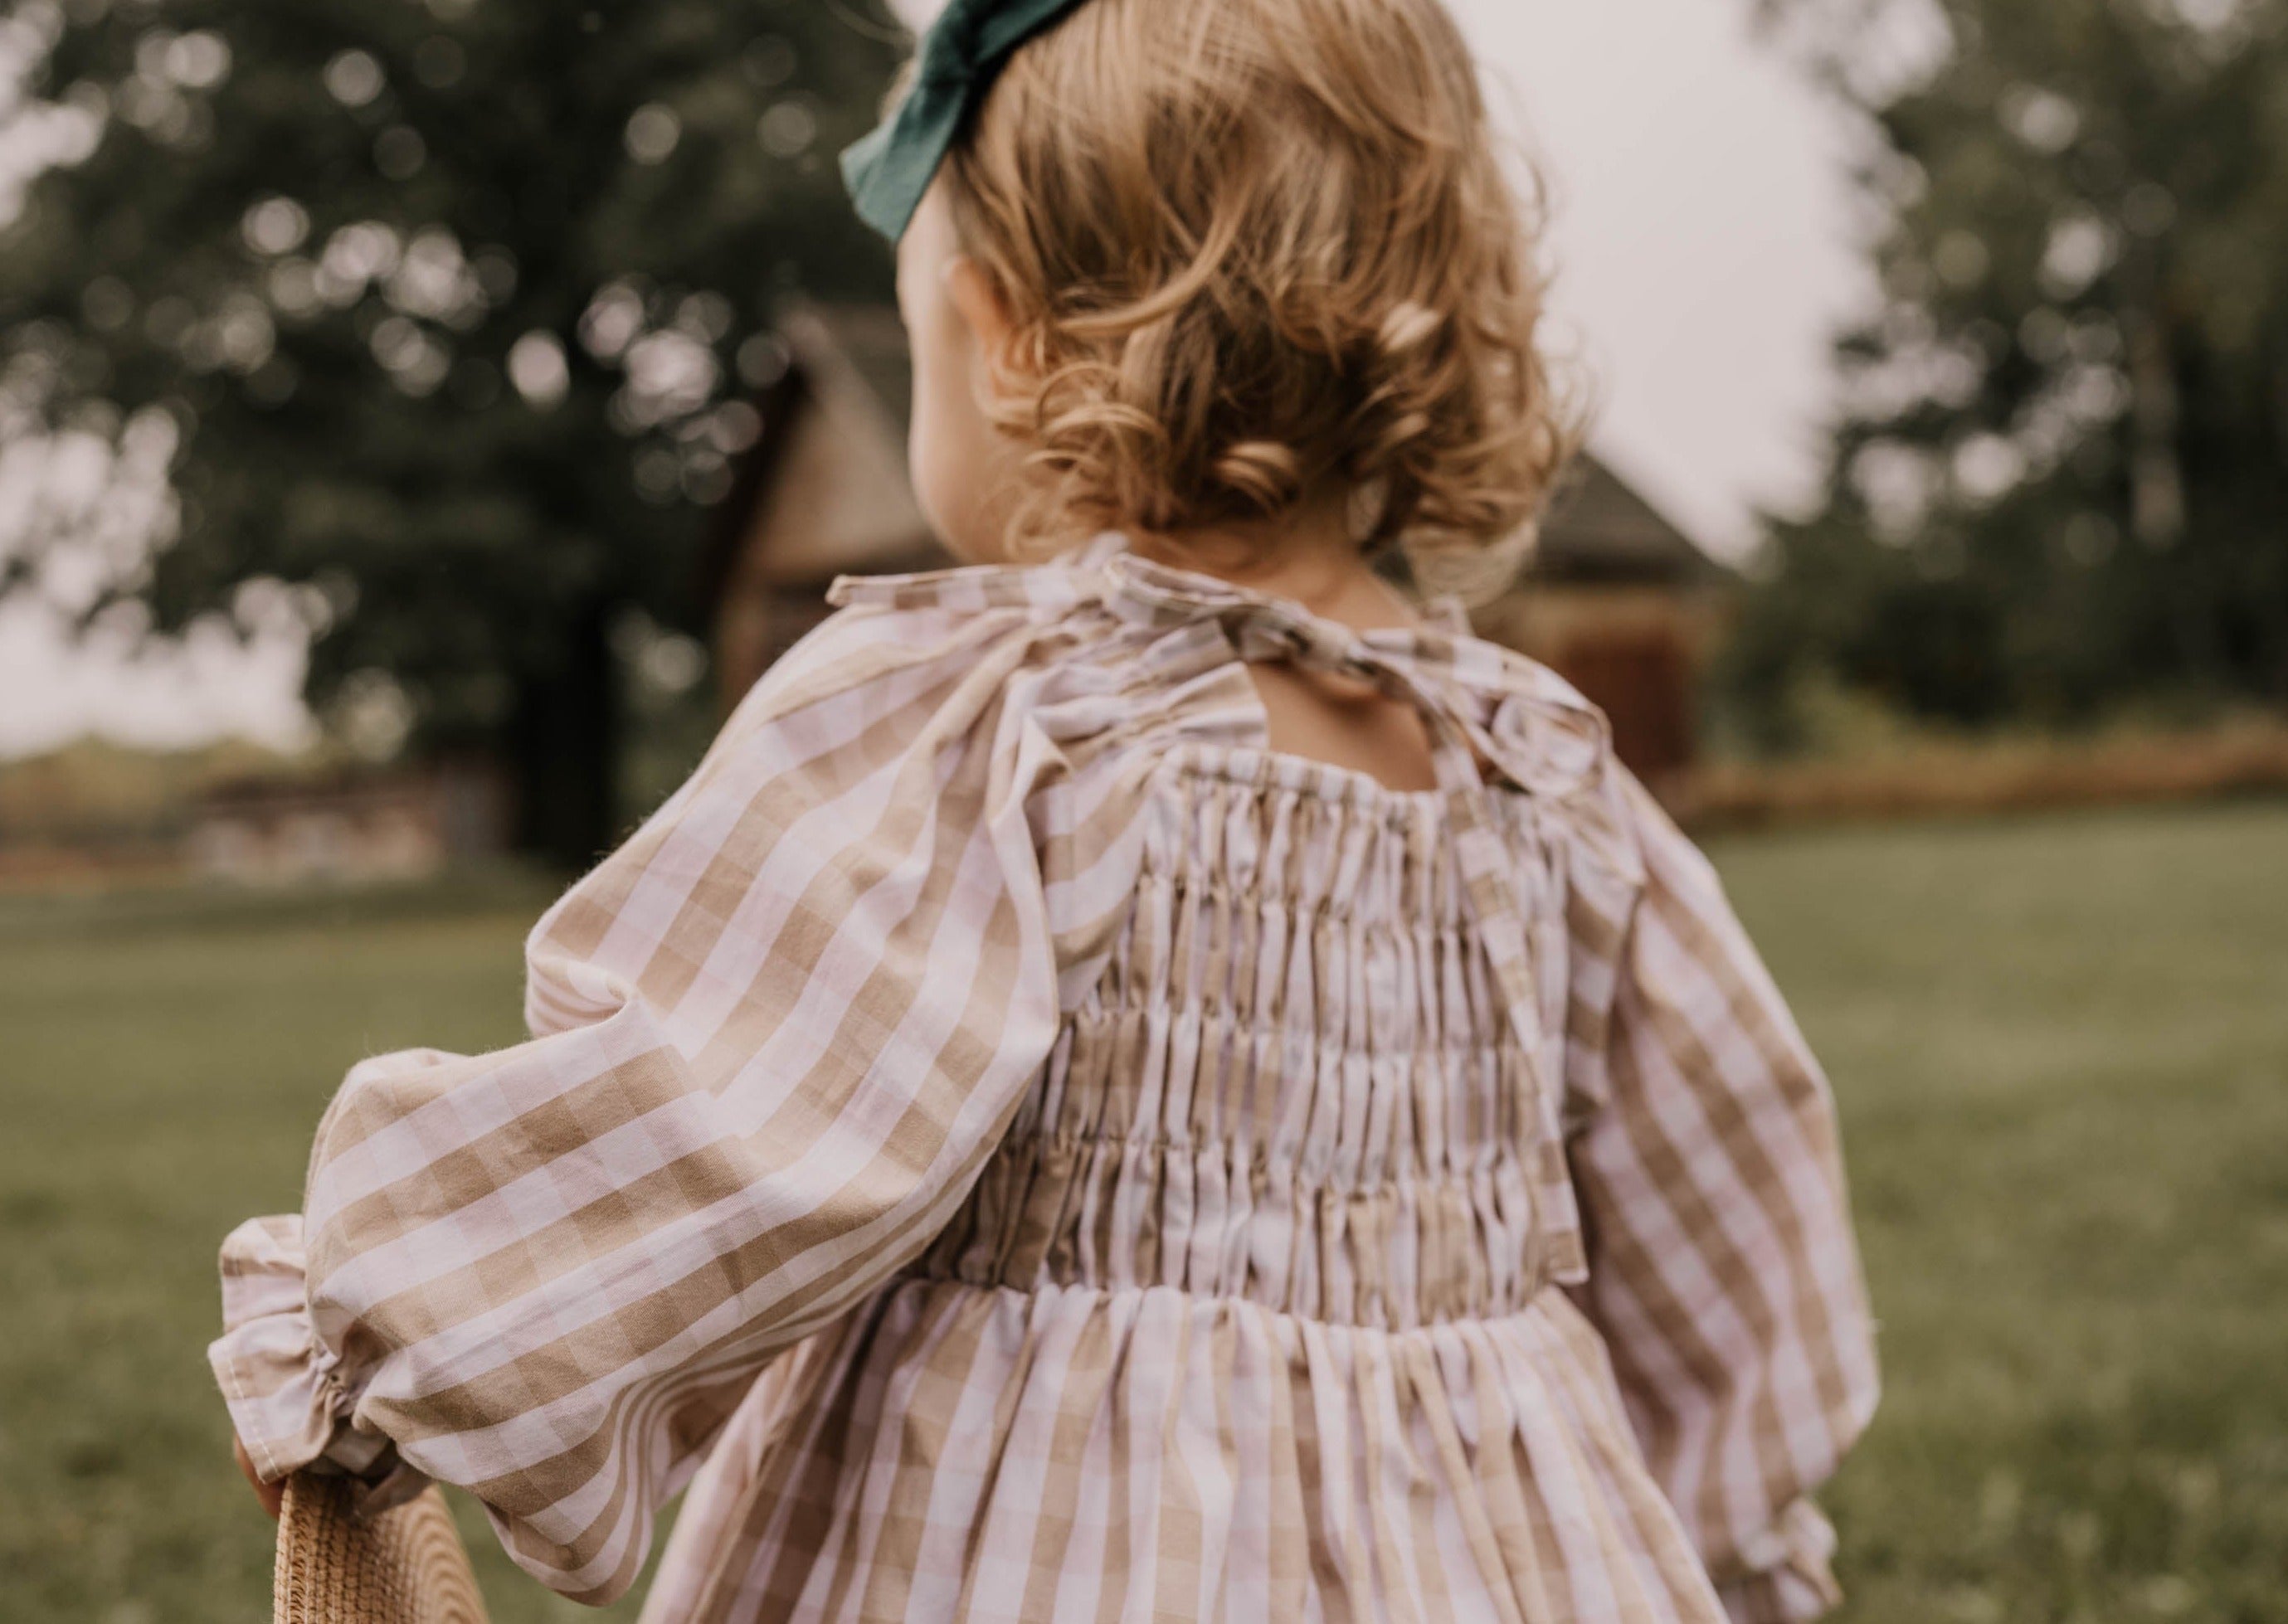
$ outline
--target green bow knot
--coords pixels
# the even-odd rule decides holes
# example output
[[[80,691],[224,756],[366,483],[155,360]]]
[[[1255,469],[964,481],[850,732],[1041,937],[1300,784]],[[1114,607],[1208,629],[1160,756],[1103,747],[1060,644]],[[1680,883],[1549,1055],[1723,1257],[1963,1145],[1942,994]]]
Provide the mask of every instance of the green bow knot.
[[[950,0],[920,43],[914,85],[879,127],[842,153],[842,173],[861,218],[893,242],[902,239],[941,162],[994,80],[1019,47],[1076,7],[1083,0]]]

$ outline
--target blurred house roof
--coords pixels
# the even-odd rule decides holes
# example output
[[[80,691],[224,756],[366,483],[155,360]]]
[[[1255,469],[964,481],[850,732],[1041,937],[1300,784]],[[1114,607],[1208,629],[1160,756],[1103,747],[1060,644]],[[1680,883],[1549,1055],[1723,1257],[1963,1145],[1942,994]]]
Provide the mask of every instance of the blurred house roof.
[[[780,477],[814,453],[817,429],[840,448],[846,465],[832,486],[838,512],[814,524],[768,526],[770,558],[748,560],[747,574],[786,586],[823,585],[836,574],[914,569],[949,560],[931,540],[904,470],[914,382],[903,325],[894,307],[877,305],[836,306],[804,303],[785,313],[778,329],[786,347],[785,368],[757,398],[764,430],[719,514],[700,582],[706,601],[715,601],[767,529],[759,521]],[[1599,458],[1584,454],[1570,470],[1551,507],[1529,578],[1545,582],[1703,586],[1729,573]]]
[[[902,321],[893,306],[826,307],[810,306],[798,309],[782,323],[782,332],[805,365],[846,363],[873,404],[894,427],[902,446],[910,415],[914,383],[910,349]]]
[[[1533,578],[1584,582],[1641,582],[1682,585],[1707,583],[1729,572],[1601,460],[1585,452],[1576,460],[1552,503],[1529,574]]]
[[[876,306],[835,308],[803,304],[785,312],[779,323],[783,365],[752,398],[763,426],[715,516],[701,560],[699,588],[703,603],[717,603],[735,577],[785,586],[824,586],[835,574],[926,567],[933,545],[906,470],[906,437],[913,382],[902,322],[893,308]],[[783,514],[790,503],[807,505],[799,521],[789,522]],[[769,557],[751,556],[767,536]]]

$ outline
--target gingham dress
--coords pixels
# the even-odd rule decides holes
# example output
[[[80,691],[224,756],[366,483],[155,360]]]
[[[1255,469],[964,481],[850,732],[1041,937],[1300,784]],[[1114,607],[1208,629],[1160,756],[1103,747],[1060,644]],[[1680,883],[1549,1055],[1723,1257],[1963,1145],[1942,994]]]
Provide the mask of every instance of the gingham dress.
[[[1501,1620],[1514,1624],[1811,1619],[1834,1601],[1830,1528],[1808,1498],[1868,1420],[1878,1384],[1828,1087],[1704,861],[1609,753],[1601,717],[1546,669],[1470,635],[1450,598],[1422,629],[1355,632],[1281,599],[1144,558],[1110,535],[1053,563],[838,581],[833,614],[752,690],[689,783],[537,923],[528,944],[529,1043],[489,1055],[390,1054],[353,1070],[321,1126],[302,1216],[252,1220],[225,1244],[226,1333],[211,1351],[239,1432],[266,1477],[306,1465],[357,1472],[388,1499],[428,1476],[474,1492],[517,1562],[563,1593],[603,1601],[634,1581],[662,1502],[690,1485],[645,1620]],[[1358,772],[1274,751],[1245,661],[1283,659],[1369,679],[1419,706],[1435,742],[1439,788],[1401,793]]]

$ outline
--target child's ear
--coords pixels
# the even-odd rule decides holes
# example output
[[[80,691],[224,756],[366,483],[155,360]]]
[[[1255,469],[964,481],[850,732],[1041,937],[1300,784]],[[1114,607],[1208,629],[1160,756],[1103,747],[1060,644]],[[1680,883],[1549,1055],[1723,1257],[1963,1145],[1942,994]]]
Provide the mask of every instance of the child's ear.
[[[1013,373],[1015,358],[1016,322],[997,284],[981,263],[966,254],[955,254],[947,260],[942,270],[949,299],[977,338],[980,352],[997,382]]]

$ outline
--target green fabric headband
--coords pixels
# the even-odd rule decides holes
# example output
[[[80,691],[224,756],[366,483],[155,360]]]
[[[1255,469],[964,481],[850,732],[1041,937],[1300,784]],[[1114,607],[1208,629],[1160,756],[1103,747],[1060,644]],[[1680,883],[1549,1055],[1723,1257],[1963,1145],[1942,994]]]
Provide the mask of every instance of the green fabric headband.
[[[913,87],[880,126],[842,154],[840,167],[860,218],[894,243],[902,236],[935,174],[971,114],[1016,49],[1081,4],[1083,0],[950,0],[920,44]]]

